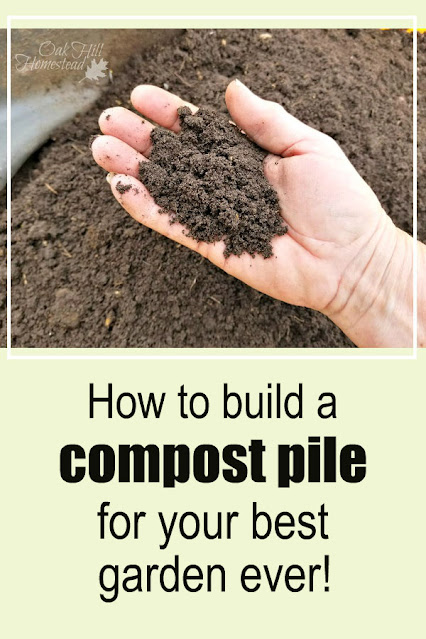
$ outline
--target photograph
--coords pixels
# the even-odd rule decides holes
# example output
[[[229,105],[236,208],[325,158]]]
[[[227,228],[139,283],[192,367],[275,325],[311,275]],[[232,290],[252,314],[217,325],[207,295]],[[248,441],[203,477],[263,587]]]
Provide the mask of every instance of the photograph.
[[[11,183],[11,348],[269,349],[304,348],[412,348],[413,337],[413,31],[408,29],[16,29],[12,29]],[[426,192],[418,185],[418,261],[420,282],[426,271]],[[418,289],[418,343],[426,344],[426,291]],[[418,33],[418,76],[426,66],[426,34]],[[419,176],[425,168],[425,155],[418,153]],[[5,204],[5,173],[1,172],[2,198]],[[1,326],[1,341],[6,342],[6,325]],[[419,126],[419,148],[426,132]],[[5,310],[6,290],[0,301]]]

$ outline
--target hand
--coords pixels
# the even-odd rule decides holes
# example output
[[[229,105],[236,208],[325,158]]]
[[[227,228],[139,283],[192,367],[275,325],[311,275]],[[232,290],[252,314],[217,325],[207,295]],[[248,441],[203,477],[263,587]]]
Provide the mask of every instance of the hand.
[[[96,163],[115,175],[110,180],[113,194],[123,207],[139,222],[193,249],[227,272],[260,291],[288,303],[310,307],[326,314],[359,345],[372,346],[389,345],[410,346],[412,317],[409,311],[410,301],[406,281],[410,279],[410,239],[393,225],[372,191],[356,171],[337,144],[329,137],[299,121],[277,104],[260,99],[238,80],[228,85],[225,98],[231,118],[255,142],[269,152],[264,161],[265,176],[278,193],[282,215],[288,227],[288,234],[272,239],[274,256],[268,259],[248,255],[223,257],[224,243],[207,244],[187,237],[178,223],[170,225],[167,216],[159,213],[159,208],[138,178],[140,162],[149,161],[152,125],[134,113],[121,107],[104,110],[99,121],[103,135],[95,139],[92,149]],[[196,107],[157,87],[140,85],[133,90],[131,100],[136,110],[158,124],[175,132],[179,131],[178,107],[185,105],[196,111]],[[382,317],[388,313],[388,296],[404,297],[401,331],[394,331],[394,317]],[[126,190],[116,188],[119,183],[133,187]]]

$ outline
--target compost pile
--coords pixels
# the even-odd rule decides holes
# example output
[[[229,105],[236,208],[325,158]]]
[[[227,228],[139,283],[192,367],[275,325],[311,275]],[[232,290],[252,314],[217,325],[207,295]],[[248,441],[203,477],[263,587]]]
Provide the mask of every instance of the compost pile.
[[[394,31],[299,30],[266,32],[258,30],[196,30],[182,33],[170,44],[131,59],[125,72],[118,73],[95,107],[55,132],[51,139],[17,175],[13,183],[12,342],[15,347],[334,347],[352,346],[345,336],[320,313],[278,302],[232,278],[196,254],[137,224],[124,212],[112,196],[103,171],[94,164],[87,142],[96,131],[100,110],[115,105],[127,106],[131,89],[142,82],[162,86],[197,105],[207,106],[225,114],[224,91],[229,81],[237,76],[262,97],[283,103],[296,117],[334,137],[378,196],[386,210],[400,227],[409,232],[412,226],[412,117],[412,35]],[[419,235],[425,239],[424,212],[424,191],[419,192]],[[424,38],[419,38],[420,62],[425,59]],[[424,158],[419,157],[421,175]]]
[[[287,229],[280,214],[278,196],[264,176],[263,163],[266,153],[244,136],[227,118],[208,108],[201,108],[194,116],[188,106],[178,109],[181,131],[178,135],[160,128],[154,128],[151,134],[153,148],[149,162],[140,163],[140,178],[164,213],[169,214],[171,223],[178,221],[186,227],[186,234],[194,239],[211,243],[223,240],[225,245],[224,256],[241,255],[244,251],[253,256],[258,253],[267,258],[272,256],[271,238],[277,235],[284,235]]]

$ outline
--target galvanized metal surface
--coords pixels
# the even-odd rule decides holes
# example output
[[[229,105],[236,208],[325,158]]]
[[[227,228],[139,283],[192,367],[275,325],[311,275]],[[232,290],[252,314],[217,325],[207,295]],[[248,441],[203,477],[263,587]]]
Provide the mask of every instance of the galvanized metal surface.
[[[98,97],[104,85],[113,79],[115,73],[119,72],[132,54],[170,40],[180,30],[164,29],[33,29],[12,30],[11,55],[12,94],[11,125],[12,133],[12,174],[48,139],[52,131],[78,113],[88,109]],[[0,69],[1,73],[0,92],[0,190],[4,188],[6,181],[6,30],[0,30]]]

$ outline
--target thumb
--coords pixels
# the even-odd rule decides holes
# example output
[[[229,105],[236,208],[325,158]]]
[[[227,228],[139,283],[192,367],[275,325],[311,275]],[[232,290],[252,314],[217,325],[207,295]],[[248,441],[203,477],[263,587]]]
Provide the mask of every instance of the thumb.
[[[271,153],[284,156],[292,155],[292,148],[296,143],[311,142],[319,141],[327,136],[308,126],[287,112],[282,106],[277,103],[260,98],[237,79],[229,84],[226,91],[225,98],[228,110],[233,120],[239,128],[243,129],[251,139],[263,148]]]

